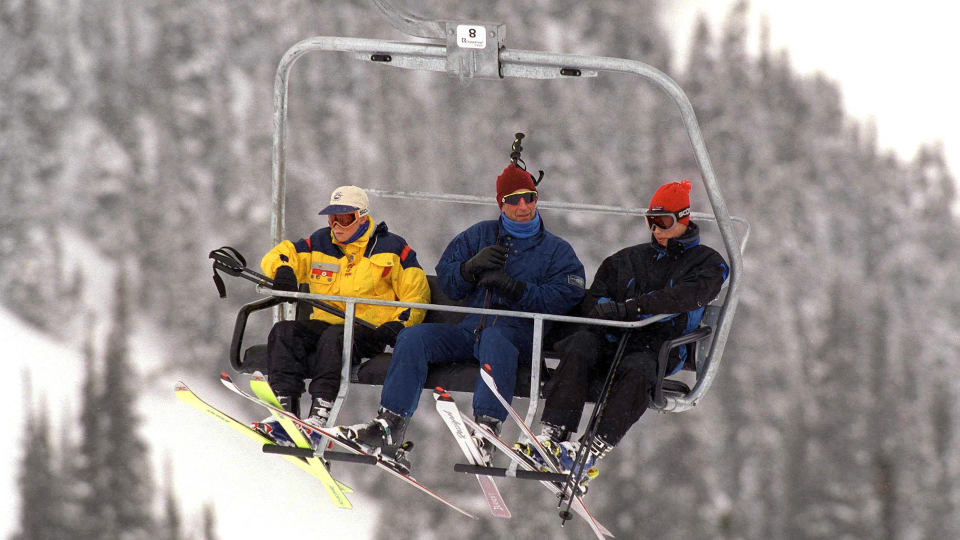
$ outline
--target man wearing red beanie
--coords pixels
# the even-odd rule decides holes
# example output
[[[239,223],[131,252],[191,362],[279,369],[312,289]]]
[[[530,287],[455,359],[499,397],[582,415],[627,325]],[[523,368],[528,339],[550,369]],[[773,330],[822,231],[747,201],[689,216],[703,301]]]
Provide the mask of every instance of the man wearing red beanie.
[[[701,244],[698,225],[690,220],[690,181],[663,184],[652,197],[644,220],[651,233],[651,241],[622,249],[603,261],[581,306],[586,316],[605,320],[636,321],[660,314],[672,314],[668,318],[641,328],[632,335],[619,366],[583,470],[573,471],[582,486],[597,473],[595,463],[615,446],[648,407],[652,389],[657,377],[657,354],[662,343],[695,330],[699,325],[706,305],[718,295],[728,274],[728,267],[720,254],[711,248]],[[606,377],[623,331],[612,327],[585,325],[577,332],[554,345],[562,360],[545,388],[545,407],[541,418],[542,434],[536,438],[556,457],[555,464],[563,473],[570,473],[581,443],[567,440],[578,428],[591,380]],[[673,350],[668,361],[667,374],[678,372],[688,357],[687,345]],[[517,448],[534,463],[542,459],[530,444],[519,444]]]
[[[529,173],[511,162],[496,180],[496,200],[501,210],[500,218],[475,224],[454,238],[447,247],[436,267],[438,283],[452,300],[464,300],[466,306],[563,315],[578,306],[584,295],[584,268],[569,243],[547,231],[537,210],[538,191]],[[399,334],[383,387],[378,417],[369,423],[342,429],[345,435],[405,470],[410,466],[400,449],[407,424],[417,408],[430,364],[452,362],[478,362],[490,365],[498,387],[507,400],[511,401],[519,362],[531,362],[533,323],[531,319],[470,314],[459,324],[422,324],[408,328]],[[508,413],[478,376],[473,399],[473,410],[478,424],[497,435]],[[481,436],[474,435],[486,463],[490,460],[492,449]]]

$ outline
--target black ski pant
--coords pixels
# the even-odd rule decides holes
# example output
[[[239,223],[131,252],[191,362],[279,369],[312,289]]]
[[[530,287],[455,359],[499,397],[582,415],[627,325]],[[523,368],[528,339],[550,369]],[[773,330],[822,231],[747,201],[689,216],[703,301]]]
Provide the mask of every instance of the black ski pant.
[[[331,402],[337,397],[341,380],[344,326],[313,320],[303,321],[280,321],[274,325],[268,337],[269,379],[271,387],[276,394],[299,396],[304,392],[304,379],[310,379],[309,391],[312,397],[318,397]],[[375,340],[365,329],[355,326],[352,362],[359,362],[361,358],[367,358],[384,351],[385,345]]]
[[[545,387],[545,406],[540,422],[577,432],[583,408],[587,400],[591,382],[604,381],[615,357],[616,344],[611,344],[599,333],[586,329],[582,329],[554,345],[560,355],[560,364]],[[618,367],[598,426],[598,437],[614,447],[647,410],[651,397],[651,391],[657,375],[657,353],[647,349],[631,351],[627,350]]]

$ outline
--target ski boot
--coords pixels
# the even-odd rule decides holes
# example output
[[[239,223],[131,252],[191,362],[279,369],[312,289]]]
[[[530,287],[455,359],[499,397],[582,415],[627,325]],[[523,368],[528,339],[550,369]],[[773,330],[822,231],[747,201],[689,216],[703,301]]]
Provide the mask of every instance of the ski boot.
[[[546,449],[553,465],[557,470],[561,470],[559,459],[560,449],[560,445],[569,438],[570,432],[565,428],[544,423],[542,426],[541,435],[536,436],[537,441]],[[533,442],[515,443],[513,449],[517,454],[534,467],[542,472],[551,472],[551,468],[538,451]]]
[[[318,396],[314,396],[311,402],[311,406],[307,418],[303,421],[310,425],[319,428],[325,428],[330,415],[333,403]]]
[[[381,407],[376,418],[368,423],[338,428],[342,437],[357,444],[364,451],[372,455],[379,456],[380,460],[405,475],[410,475],[411,465],[405,454],[413,448],[413,442],[403,442],[403,436],[409,420]]]
[[[584,496],[588,488],[588,482],[599,475],[599,469],[596,465],[599,459],[605,456],[613,447],[598,436],[593,439],[591,446],[588,450],[585,461],[580,467],[575,464],[582,442],[564,442],[559,445],[559,451],[558,455],[559,465],[558,469],[565,474],[571,474],[577,481],[577,495]],[[565,484],[562,488],[567,488]]]
[[[487,466],[491,466],[493,456],[497,448],[489,441],[474,430],[471,436],[480,453],[481,459],[481,465]],[[499,437],[502,427],[502,422],[495,418],[485,415],[475,415],[475,422],[479,425],[479,429],[483,429],[497,437]]]
[[[258,422],[252,424],[252,428],[275,440],[278,445],[289,446],[296,446],[284,429],[272,415]],[[300,414],[300,395],[286,394],[277,394],[277,398],[282,408],[287,411],[295,415],[299,418]]]
[[[294,447],[296,445],[289,436],[286,431],[275,419],[271,418],[266,422],[256,422],[252,423],[252,428],[265,436],[277,445]]]

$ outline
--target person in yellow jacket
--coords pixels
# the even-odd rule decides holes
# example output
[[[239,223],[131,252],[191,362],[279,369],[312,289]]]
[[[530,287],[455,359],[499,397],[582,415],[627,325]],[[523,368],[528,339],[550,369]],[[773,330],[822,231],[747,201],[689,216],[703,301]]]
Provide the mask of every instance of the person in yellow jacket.
[[[416,253],[402,237],[389,232],[385,221],[375,226],[369,212],[369,200],[365,190],[355,186],[340,186],[332,192],[329,205],[318,213],[327,216],[329,227],[319,229],[309,237],[294,242],[284,241],[267,253],[261,261],[262,271],[276,283],[273,289],[296,292],[300,283],[309,283],[310,293],[409,302],[430,303],[430,291],[424,270],[418,263]],[[300,417],[300,397],[304,390],[304,379],[310,379],[311,406],[306,421],[323,428],[340,386],[344,327],[343,319],[314,307],[310,321],[280,321],[272,327],[268,340],[269,383],[285,409]],[[387,345],[394,346],[399,331],[424,320],[425,310],[390,306],[357,304],[356,317],[377,326],[376,330],[354,325],[353,361],[382,352]],[[345,303],[329,302],[342,310]]]

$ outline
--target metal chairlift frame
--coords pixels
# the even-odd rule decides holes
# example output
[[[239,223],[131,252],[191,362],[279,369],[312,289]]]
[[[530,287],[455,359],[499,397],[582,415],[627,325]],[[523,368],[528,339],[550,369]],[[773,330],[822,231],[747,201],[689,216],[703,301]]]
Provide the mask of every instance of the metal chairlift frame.
[[[743,285],[742,253],[751,230],[747,220],[731,217],[721,193],[692,105],[678,84],[656,68],[636,60],[508,49],[503,45],[506,27],[501,23],[456,20],[440,21],[427,20],[393,6],[388,0],[372,0],[379,12],[394,27],[407,34],[432,40],[421,43],[340,37],[315,37],[298,42],[283,55],[277,70],[274,91],[274,138],[272,161],[272,206],[271,239],[277,245],[285,238],[285,195],[288,82],[293,63],[307,53],[317,51],[351,52],[358,59],[402,68],[445,72],[467,85],[473,78],[502,79],[509,77],[540,79],[574,78],[610,72],[636,75],[654,84],[672,98],[679,110],[695,155],[713,215],[695,212],[690,215],[697,221],[716,221],[723,241],[730,270],[725,294],[709,306],[703,323],[713,326],[712,337],[698,343],[697,382],[688,395],[664,391],[662,406],[653,407],[663,412],[680,412],[692,408],[706,395],[717,373]],[[345,303],[345,342],[351,344],[356,303],[385,305],[530,318],[534,321],[533,366],[540,366],[544,321],[564,321],[624,328],[637,328],[654,322],[666,316],[653,317],[639,322],[600,321],[586,318],[487,309],[385,301],[303,293],[275,293],[261,286],[257,288],[262,294],[336,301]],[[496,204],[491,198],[410,191],[390,191],[370,189],[369,193],[376,196],[474,204]],[[647,210],[597,205],[541,201],[538,208],[643,216]],[[331,424],[335,421],[349,390],[352,346],[345,346],[341,387],[331,414]],[[540,368],[531,370],[531,392],[526,421],[531,424],[539,407]],[[273,320],[278,321],[292,316],[292,307],[276,306]],[[735,222],[743,227],[743,237],[738,239]],[[456,41],[462,37],[466,45],[462,46]],[[468,36],[476,38],[467,44]]]

